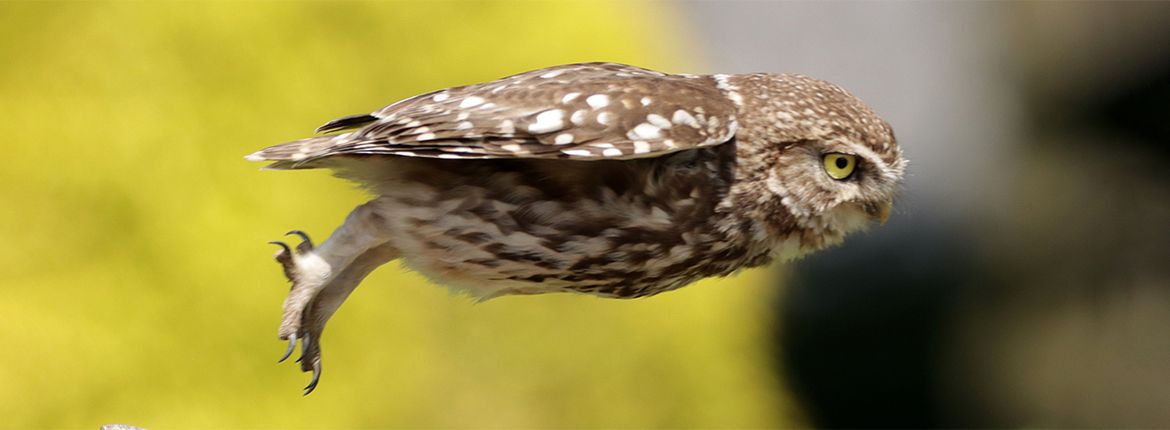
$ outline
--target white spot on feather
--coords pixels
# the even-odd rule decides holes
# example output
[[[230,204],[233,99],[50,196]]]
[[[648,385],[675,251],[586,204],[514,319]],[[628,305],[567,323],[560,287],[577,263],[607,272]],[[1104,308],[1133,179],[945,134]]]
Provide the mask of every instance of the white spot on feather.
[[[550,109],[536,115],[535,122],[528,126],[528,131],[532,133],[536,133],[540,134],[553,132],[564,128],[564,111],[557,109]]]
[[[651,140],[661,137],[661,129],[648,123],[641,123],[627,133],[627,137],[633,140]]]
[[[459,108],[469,108],[477,106],[484,103],[484,99],[476,96],[472,96],[465,99],[460,103]]]
[[[620,149],[614,148],[611,148],[603,150],[602,154],[605,156],[611,157],[615,157],[623,155],[622,151]]]
[[[571,92],[562,97],[561,102],[566,104],[569,103],[577,98],[580,94],[579,92]]]
[[[644,141],[633,141],[634,151],[635,154],[642,154],[649,153],[651,148],[648,142]]]
[[[434,140],[436,136],[434,133],[425,133],[418,135],[417,140],[420,141],[425,141]]]
[[[556,70],[550,71],[540,75],[541,78],[550,79],[548,78],[553,78],[565,72],[567,70],[563,69],[558,69],[560,70]]]
[[[675,111],[672,117],[672,123],[680,125],[687,125],[695,128],[699,127],[698,121],[688,111],[681,109]]]
[[[596,121],[603,125],[607,125],[611,124],[615,115],[609,112],[602,112],[597,115]]]
[[[568,149],[566,150],[562,150],[561,152],[567,155],[574,156],[583,156],[585,157],[592,156],[592,152],[587,150],[579,149]]]
[[[648,114],[647,117],[647,121],[651,124],[661,129],[669,129],[672,127],[672,123],[664,117],[660,115],[656,114]]]
[[[586,102],[594,109],[599,109],[608,106],[610,101],[608,95],[602,94],[595,94],[586,98]]]
[[[584,110],[577,110],[571,115],[570,120],[573,124],[578,126],[583,125],[585,121],[586,111]]]
[[[574,140],[574,136],[569,133],[563,133],[555,136],[555,144],[560,145],[571,144]]]
[[[515,132],[514,124],[512,120],[507,120],[507,119],[500,122],[498,126],[500,133],[507,134],[511,134]]]
[[[640,100],[642,106],[646,106],[650,105],[652,101],[650,97],[642,97]]]
[[[444,92],[436,94],[431,98],[435,102],[442,102],[448,99],[449,99],[449,94],[445,92]]]
[[[473,128],[473,124],[469,121],[460,121],[455,128],[455,130],[465,130]]]

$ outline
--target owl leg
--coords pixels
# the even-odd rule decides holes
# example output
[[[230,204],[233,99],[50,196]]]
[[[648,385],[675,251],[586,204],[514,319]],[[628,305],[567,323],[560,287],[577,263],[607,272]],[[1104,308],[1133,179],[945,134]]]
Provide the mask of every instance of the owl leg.
[[[282,264],[285,274],[292,283],[292,287],[284,302],[279,337],[290,341],[291,348],[302,331],[303,314],[317,294],[358,257],[373,248],[387,243],[390,237],[389,230],[384,217],[378,214],[376,200],[360,206],[350,213],[345,222],[321,246],[315,247],[305,233],[297,231],[288,233],[301,236],[302,240],[294,252],[286,244],[274,242],[282,247],[275,259]]]
[[[302,371],[313,371],[313,377],[309,385],[305,387],[306,395],[314,390],[319,380],[322,371],[320,340],[326,323],[362,280],[376,268],[398,257],[400,252],[389,244],[384,244],[370,249],[357,258],[335,277],[312,299],[302,317],[299,337],[302,344],[302,353],[299,360]]]

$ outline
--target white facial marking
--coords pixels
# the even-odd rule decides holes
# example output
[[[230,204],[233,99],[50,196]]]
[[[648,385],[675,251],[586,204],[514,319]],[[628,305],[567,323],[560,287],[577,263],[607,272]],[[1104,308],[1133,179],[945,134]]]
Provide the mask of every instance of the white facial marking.
[[[623,155],[622,151],[620,149],[614,148],[611,148],[603,150],[602,154],[605,156],[614,157]]]
[[[698,121],[688,111],[681,109],[675,111],[672,117],[672,123],[680,125],[687,125],[695,128],[699,127]]]
[[[435,102],[442,102],[448,99],[449,99],[449,94],[444,92],[443,93],[439,93],[433,96],[432,99]]]
[[[476,96],[472,96],[465,99],[460,103],[459,108],[470,108],[484,103],[484,99]]]
[[[562,97],[561,102],[566,104],[569,103],[579,97],[580,93],[578,92],[571,92]]]
[[[586,102],[594,109],[599,109],[605,107],[609,105],[609,96],[604,94],[595,94],[586,98]]]
[[[647,117],[647,121],[651,124],[661,129],[669,129],[672,127],[672,123],[664,117],[660,115],[656,114],[648,114]]]
[[[574,139],[573,135],[569,133],[563,133],[555,136],[555,144],[559,145],[563,145],[572,143]]]
[[[540,134],[553,132],[564,128],[564,111],[559,109],[550,109],[536,115],[535,119],[536,121],[528,126],[528,132]]]
[[[661,137],[661,129],[648,123],[639,123],[634,129],[627,133],[627,137],[633,140],[651,140]]]

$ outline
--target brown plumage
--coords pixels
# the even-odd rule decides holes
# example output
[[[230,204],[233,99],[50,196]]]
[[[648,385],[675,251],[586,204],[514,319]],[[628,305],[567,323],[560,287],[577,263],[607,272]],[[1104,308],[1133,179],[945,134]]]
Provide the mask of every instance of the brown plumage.
[[[279,337],[290,340],[289,354],[298,340],[302,341],[302,370],[315,372],[309,392],[320,378],[320,335],[327,320],[362,279],[375,268],[397,258],[432,279],[483,300],[503,295],[575,292],[619,298],[643,297],[682,287],[696,280],[765,264],[774,258],[789,259],[832,244],[876,219],[884,221],[906,165],[889,126],[860,101],[833,84],[797,75],[672,75],[619,64],[589,63],[551,67],[480,84],[447,89],[409,98],[372,113],[345,117],[321,126],[321,131],[349,131],[277,145],[250,155],[247,159],[272,161],[272,169],[327,168],[367,187],[376,198],[357,208],[321,247],[314,247],[305,234],[295,253],[283,244],[277,257],[294,286],[285,302]]]

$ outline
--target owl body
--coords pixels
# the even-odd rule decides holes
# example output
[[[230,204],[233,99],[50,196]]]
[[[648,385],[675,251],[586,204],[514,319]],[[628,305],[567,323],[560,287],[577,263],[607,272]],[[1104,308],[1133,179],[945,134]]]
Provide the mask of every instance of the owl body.
[[[366,159],[357,170],[342,170],[342,175],[376,185],[374,204],[383,215],[407,266],[481,300],[511,294],[534,294],[552,292],[579,292],[619,298],[641,297],[681,287],[701,278],[726,275],[739,268],[757,266],[770,260],[772,246],[761,223],[736,215],[729,191],[734,178],[735,144],[684,151],[668,157],[634,160],[601,160],[585,163],[568,160],[518,160]]]
[[[302,342],[302,368],[320,376],[319,336],[325,322],[369,271],[396,258],[432,279],[482,299],[514,294],[577,292],[620,298],[644,297],[681,287],[697,280],[800,255],[840,242],[847,234],[886,218],[906,165],[888,124],[853,96],[831,83],[796,75],[673,75],[614,63],[583,63],[542,69],[480,84],[445,89],[405,99],[372,113],[339,118],[318,129],[340,133],[309,138],[264,149],[246,158],[272,162],[271,169],[327,168],[366,187],[376,198],[359,208],[318,248],[305,236],[295,252],[285,244],[277,255],[294,287],[286,301],[279,337]]]

